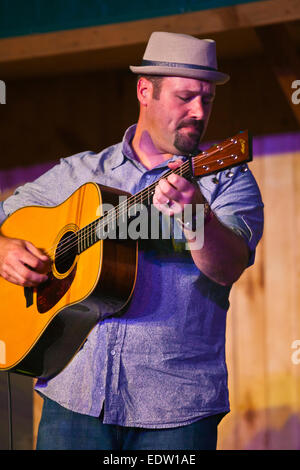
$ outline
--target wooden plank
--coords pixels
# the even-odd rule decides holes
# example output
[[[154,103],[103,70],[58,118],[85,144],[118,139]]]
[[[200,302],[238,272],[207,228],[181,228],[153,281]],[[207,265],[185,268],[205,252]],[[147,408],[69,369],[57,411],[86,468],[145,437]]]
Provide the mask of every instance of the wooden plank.
[[[14,450],[29,450],[32,446],[32,431],[33,417],[31,380],[25,377],[15,374],[10,374],[11,392],[12,433],[12,445]],[[9,414],[8,407],[8,396],[7,373],[3,371],[0,375],[0,420],[1,424],[0,429],[0,451],[9,449],[9,432],[8,419]]]
[[[300,79],[300,59],[295,44],[291,39],[285,24],[277,24],[256,28],[256,32],[260,39],[264,48],[267,58],[284,95],[289,103],[291,111],[297,120],[298,124],[300,124],[300,106],[297,106],[292,100],[292,95],[293,91],[292,86],[293,82]]]
[[[220,426],[219,439],[219,449],[245,449],[260,429],[260,439],[256,443],[256,449],[263,449],[265,445],[265,431],[267,420],[265,409],[266,362],[265,357],[265,332],[264,301],[264,240],[262,239],[257,248],[255,264],[246,270],[238,281],[233,287],[230,297],[231,306],[228,313],[226,351],[228,365],[230,402],[232,411]],[[257,180],[261,190],[263,192],[264,174],[263,160],[259,158],[250,163],[251,169]]]
[[[227,313],[226,328],[226,358],[228,373],[228,382],[230,406],[231,412],[224,417],[219,426],[218,433],[218,443],[217,450],[234,449],[238,448],[238,413],[236,413],[238,402],[238,388],[237,365],[238,358],[237,357],[237,318],[236,311],[237,311],[235,302],[236,298],[235,294],[236,290],[234,287],[230,295],[230,307]]]
[[[0,64],[27,59],[52,57],[107,50],[123,47],[130,47],[140,44],[145,44],[152,31],[159,30],[186,33],[202,36],[209,34],[240,28],[245,28],[296,20],[300,19],[300,0],[266,0],[227,7],[169,16],[130,22],[56,32],[4,39],[0,40]]]
[[[300,306],[300,251],[299,247],[300,229],[300,158],[298,154],[298,158],[293,161],[294,192],[293,205],[295,209],[294,218],[294,260],[295,272],[293,282],[293,295],[294,313],[292,321],[292,325],[293,335],[291,347],[292,374],[293,384],[293,392],[292,399],[293,409],[298,410],[298,423],[296,418],[293,423],[294,427],[294,438],[298,444],[298,450],[300,447],[300,428],[299,424],[300,418],[300,348],[299,344],[300,340],[300,318],[299,314]],[[297,350],[294,349],[293,344],[296,340],[297,344]]]
[[[299,238],[300,234],[300,152],[275,155],[270,155],[266,146],[266,156],[253,160],[251,167],[260,187],[265,205],[265,225],[264,236],[258,247],[255,265],[246,271],[234,287],[231,296],[231,305],[228,315],[227,353],[231,412],[221,423],[219,431],[219,449],[299,449],[300,442],[300,363],[292,360],[293,352],[292,345],[295,340],[300,340],[300,278],[299,274],[300,258]]]
[[[297,266],[295,262],[299,244],[296,239],[295,222],[299,216],[298,209],[295,205],[294,162],[300,155],[285,155],[273,157],[265,160],[267,178],[265,185],[266,221],[265,238],[266,243],[265,258],[265,270],[266,274],[265,291],[266,319],[267,324],[266,333],[266,355],[268,371],[267,395],[268,417],[268,449],[276,449],[280,445],[282,449],[292,449],[297,448],[297,436],[293,436],[293,419],[299,415],[299,400],[295,396],[295,389],[297,385],[295,374],[300,373],[295,368],[291,360],[291,345],[294,338],[298,336],[299,331],[296,325],[299,308],[296,301],[296,290]]]

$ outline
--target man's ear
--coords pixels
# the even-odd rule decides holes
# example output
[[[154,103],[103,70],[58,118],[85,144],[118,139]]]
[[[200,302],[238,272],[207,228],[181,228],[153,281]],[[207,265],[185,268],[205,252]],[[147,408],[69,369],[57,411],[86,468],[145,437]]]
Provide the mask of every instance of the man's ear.
[[[152,83],[145,78],[141,77],[138,82],[137,85],[137,97],[141,105],[146,106],[151,98],[152,97],[153,87]]]

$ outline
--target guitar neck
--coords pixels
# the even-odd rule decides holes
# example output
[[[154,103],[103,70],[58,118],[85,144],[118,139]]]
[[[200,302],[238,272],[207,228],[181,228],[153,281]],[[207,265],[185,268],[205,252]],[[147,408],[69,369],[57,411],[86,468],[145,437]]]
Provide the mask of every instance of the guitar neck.
[[[106,231],[115,230],[120,220],[124,222],[132,217],[136,216],[141,206],[149,207],[151,206],[156,186],[161,179],[165,178],[173,173],[179,174],[186,178],[191,178],[192,176],[190,165],[183,165],[177,169],[168,171],[159,179],[134,195],[130,196],[106,213],[78,231],[77,233],[78,255],[100,240],[99,233],[101,233],[101,229]]]
[[[160,180],[167,177],[173,173],[188,179],[193,177],[200,178],[249,161],[252,159],[251,144],[249,141],[248,131],[242,131],[235,136],[213,146],[205,152],[200,152],[197,156],[192,156],[178,168],[174,170],[170,170],[165,173],[156,181],[144,189],[128,198],[91,223],[77,232],[78,254],[80,254],[101,239],[101,229],[106,231],[110,229],[115,230],[119,221],[123,219],[124,221],[131,217],[136,216],[136,212],[141,205],[148,207],[151,205],[156,186]]]

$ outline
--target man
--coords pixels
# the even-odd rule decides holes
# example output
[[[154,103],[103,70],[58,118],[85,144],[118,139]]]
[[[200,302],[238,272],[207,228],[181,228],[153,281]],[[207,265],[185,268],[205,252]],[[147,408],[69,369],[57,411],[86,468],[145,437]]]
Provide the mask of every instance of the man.
[[[188,155],[199,153],[199,145],[207,126],[217,85],[227,82],[229,76],[217,70],[215,41],[197,39],[187,35],[157,32],[150,37],[141,66],[131,67],[132,72],[139,74],[137,92],[140,108],[138,123],[127,130],[122,142],[96,154],[85,152],[65,159],[36,181],[21,188],[3,203],[3,219],[18,208],[29,204],[56,205],[63,201],[81,184],[92,181],[136,193],[159,179],[153,199],[156,208],[168,216],[178,216],[187,204],[192,205],[194,216],[197,205],[205,204],[204,247],[193,244],[195,233],[191,223],[180,224],[190,249],[182,249],[182,244],[173,240],[167,247],[159,239],[140,249],[138,274],[133,296],[124,316],[106,318],[93,330],[83,348],[60,374],[47,383],[38,382],[36,388],[45,399],[38,440],[38,449],[177,449],[216,449],[218,423],[229,410],[225,353],[225,327],[230,287],[254,261],[255,248],[262,234],[263,206],[258,188],[250,170],[243,174],[237,166],[228,177],[225,171],[219,173],[217,182],[212,176],[203,177],[197,183],[174,173],[162,179],[167,170],[178,168]],[[20,285],[33,286],[47,279],[48,258],[28,241],[2,239],[0,241],[0,274],[6,279]]]

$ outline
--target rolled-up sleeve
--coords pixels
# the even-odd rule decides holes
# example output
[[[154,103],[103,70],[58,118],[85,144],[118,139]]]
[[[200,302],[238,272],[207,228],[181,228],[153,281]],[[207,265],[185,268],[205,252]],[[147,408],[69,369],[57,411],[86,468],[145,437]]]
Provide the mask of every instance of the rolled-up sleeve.
[[[250,169],[243,173],[240,167],[232,168],[233,176],[229,179],[224,171],[222,175],[222,180],[215,198],[211,203],[211,207],[215,214],[222,223],[243,237],[248,245],[250,254],[249,259],[248,266],[254,264],[256,247],[263,234],[264,218],[264,206],[259,188],[255,179]]]

